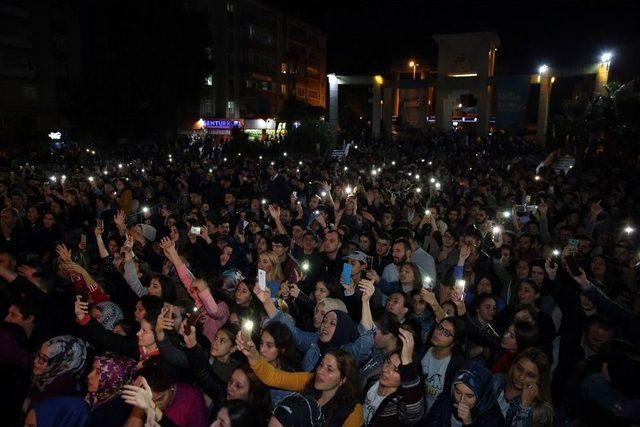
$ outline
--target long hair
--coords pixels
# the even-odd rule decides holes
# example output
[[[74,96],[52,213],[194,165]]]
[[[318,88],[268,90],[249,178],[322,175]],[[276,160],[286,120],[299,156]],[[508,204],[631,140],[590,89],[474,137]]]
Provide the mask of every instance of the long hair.
[[[325,405],[323,411],[328,422],[332,417],[341,407],[353,407],[360,395],[360,381],[359,372],[352,354],[344,350],[339,349],[326,352],[325,357],[332,355],[336,360],[338,369],[341,377],[345,381],[340,385],[333,398],[330,405]],[[305,392],[315,396],[318,394],[314,387],[315,380],[311,380],[306,384]],[[315,368],[314,375],[316,374],[318,367]]]
[[[413,287],[413,290],[420,289],[421,289],[422,285],[422,275],[420,271],[420,269],[416,263],[412,262],[406,262],[402,264],[400,268],[401,268],[406,265],[406,266],[410,267],[411,270],[413,274],[413,279],[412,283]]]
[[[221,406],[227,409],[232,427],[251,427],[263,425],[263,421],[259,412],[254,409],[250,402],[236,399],[227,401]]]
[[[267,251],[258,255],[263,256],[267,258],[272,267],[272,268],[267,274],[267,280],[273,280],[280,281],[284,280],[284,275],[281,268],[278,256],[272,251]]]
[[[549,361],[546,355],[542,350],[533,347],[529,347],[517,354],[513,360],[508,377],[508,381],[512,383],[516,365],[521,359],[526,359],[536,365],[539,373],[539,392],[532,404],[533,410],[533,426],[551,426],[553,419],[553,407],[551,401],[551,373]]]
[[[250,390],[249,395],[249,403],[253,405],[257,412],[264,413],[268,412],[271,404],[271,400],[269,390],[256,375],[248,363],[244,362],[237,366],[234,370],[240,370],[246,375],[249,381]]]
[[[278,361],[280,365],[280,369],[287,371],[294,371],[298,369],[300,361],[300,356],[295,346],[292,334],[288,327],[282,323],[277,321],[272,321],[263,328],[261,333],[267,332],[273,337],[275,345],[278,351]]]

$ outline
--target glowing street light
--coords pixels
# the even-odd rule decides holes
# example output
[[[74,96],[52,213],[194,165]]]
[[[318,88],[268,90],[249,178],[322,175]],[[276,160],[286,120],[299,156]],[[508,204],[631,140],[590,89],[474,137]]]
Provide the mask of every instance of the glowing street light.
[[[409,63],[409,67],[412,67],[413,69],[413,80],[417,79],[416,78],[416,67],[420,64],[418,64],[413,60],[412,59]]]

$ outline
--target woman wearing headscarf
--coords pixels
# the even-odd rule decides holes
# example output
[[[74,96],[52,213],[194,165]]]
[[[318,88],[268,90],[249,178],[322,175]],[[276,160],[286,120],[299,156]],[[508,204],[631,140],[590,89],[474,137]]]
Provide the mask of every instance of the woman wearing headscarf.
[[[373,322],[369,302],[374,290],[372,281],[366,280],[361,280],[359,287],[368,291],[362,291],[362,316],[360,324],[356,325],[351,319],[342,301],[326,298],[320,304],[324,304],[325,314],[318,317],[319,323],[314,317],[314,324],[318,323],[318,330],[314,332],[305,332],[297,328],[292,320],[278,311],[270,297],[269,289],[262,291],[258,286],[254,287],[254,292],[262,302],[270,319],[282,322],[291,330],[297,348],[304,353],[302,364],[303,371],[311,372],[325,354],[330,350],[343,349],[351,353],[354,357],[358,366],[368,358],[373,347]]]
[[[129,415],[130,408],[119,395],[123,386],[131,381],[136,370],[136,360],[114,355],[109,356],[99,356],[94,359],[93,368],[87,378],[87,394],[84,399],[88,404],[91,411],[91,420],[89,426],[94,427],[106,427],[116,425],[124,425]]]
[[[116,325],[120,323],[124,319],[122,311],[118,305],[110,301],[106,301],[97,304],[92,307],[91,312],[92,317],[102,325],[106,330],[113,331]]]
[[[52,338],[44,343],[36,353],[33,363],[33,379],[31,387],[24,405],[25,410],[32,407],[36,403],[47,398],[57,396],[73,396],[79,394],[79,384],[78,377],[82,372],[87,356],[87,344],[78,338],[71,335],[63,335]]]
[[[468,362],[455,374],[450,393],[441,393],[426,417],[426,426],[431,427],[450,426],[454,427],[469,426],[491,426],[500,427],[505,425],[505,421],[491,388],[492,374],[486,367],[476,362]]]

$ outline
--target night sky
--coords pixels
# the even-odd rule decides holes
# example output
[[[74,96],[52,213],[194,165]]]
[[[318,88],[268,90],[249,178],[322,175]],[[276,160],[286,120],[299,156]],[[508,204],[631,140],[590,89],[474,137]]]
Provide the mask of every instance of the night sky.
[[[384,72],[392,61],[407,61],[413,57],[423,58],[432,63],[436,63],[437,51],[432,34],[496,30],[502,43],[497,60],[497,73],[534,73],[542,62],[555,66],[594,63],[603,50],[612,50],[615,54],[612,74],[622,79],[637,76],[640,69],[640,1],[510,1],[506,2],[486,1],[367,0],[351,1],[319,0],[284,0],[276,2],[280,7],[320,27],[328,34],[327,57],[327,72],[350,74]]]

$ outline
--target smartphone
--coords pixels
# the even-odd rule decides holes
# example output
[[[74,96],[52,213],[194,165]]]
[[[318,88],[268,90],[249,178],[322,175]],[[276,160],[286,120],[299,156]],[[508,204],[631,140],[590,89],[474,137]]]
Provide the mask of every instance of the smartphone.
[[[81,243],[86,244],[87,240],[86,236],[85,234],[81,234]]]
[[[258,270],[258,284],[261,290],[264,291],[266,290],[266,271],[259,269]]]
[[[190,229],[190,233],[194,235],[199,235],[201,231],[201,227],[197,227],[193,226]]]
[[[343,266],[342,275],[343,285],[346,286],[351,285],[352,281],[351,282],[352,265],[349,263],[344,263]]]
[[[464,298],[464,293],[466,285],[466,281],[463,279],[457,279],[455,282],[454,288],[457,293],[462,297],[460,298]]]
[[[103,229],[104,231],[104,223],[103,219],[97,219],[96,222],[97,227]]]
[[[187,321],[186,321],[183,329],[184,333],[188,335],[190,332],[191,325],[195,327],[198,321],[203,315],[205,311],[204,307],[203,307],[199,309],[198,308],[194,308],[195,312],[188,316]]]
[[[422,288],[428,291],[432,292],[433,290],[433,282],[432,278],[428,276],[424,276],[423,279]]]

